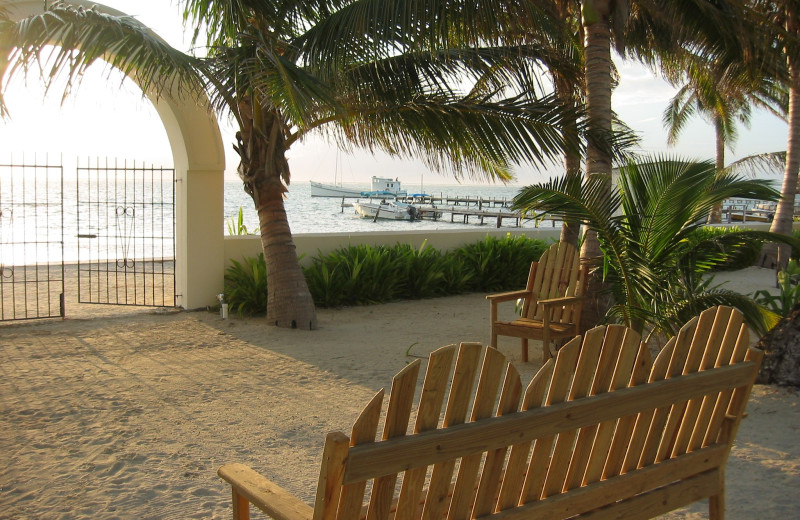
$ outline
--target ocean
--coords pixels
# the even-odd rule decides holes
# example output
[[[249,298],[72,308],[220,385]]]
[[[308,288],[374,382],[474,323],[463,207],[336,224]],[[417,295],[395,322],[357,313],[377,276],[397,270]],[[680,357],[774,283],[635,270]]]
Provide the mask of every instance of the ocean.
[[[149,258],[172,258],[174,254],[169,223],[172,219],[170,180],[143,180],[135,190],[146,199],[143,203],[121,202],[116,206],[95,201],[116,193],[121,201],[130,193],[117,186],[112,179],[91,190],[92,202],[77,202],[76,191],[79,181],[69,176],[60,181],[58,171],[47,174],[46,182],[25,182],[20,173],[0,185],[0,265],[19,265],[60,262],[62,251],[64,261],[103,260],[122,256],[143,254]],[[311,197],[309,181],[292,183],[287,194],[285,203],[292,234],[446,229],[479,227],[478,218],[472,218],[469,223],[451,223],[447,215],[442,220],[403,221],[363,218],[357,216],[351,206],[343,207],[341,198]],[[506,199],[510,201],[519,192],[520,186],[486,185],[403,185],[409,193],[425,193],[436,196]],[[241,206],[245,225],[251,234],[258,230],[258,220],[252,200],[236,178],[224,181],[224,219],[219,223],[221,232],[228,233],[228,221],[236,221]],[[369,189],[366,183],[344,183],[345,187],[361,190]],[[495,219],[487,219],[485,226],[495,226]],[[533,222],[522,222],[524,227],[534,227]],[[513,220],[505,220],[504,225],[513,225]]]
[[[310,197],[310,182],[291,183],[285,202],[289,223],[293,234],[315,233],[389,231],[467,228],[476,229],[479,225],[477,219],[473,218],[466,225],[462,222],[451,223],[448,216],[438,221],[430,220],[414,221],[373,219],[358,217],[352,207],[342,207],[342,198]],[[507,186],[491,184],[477,185],[436,185],[403,184],[403,188],[409,193],[423,193],[435,196],[466,197],[476,198],[478,197],[511,200],[520,190],[521,186]],[[243,219],[248,231],[255,231],[259,224],[252,200],[243,190],[239,180],[226,180],[225,185],[225,220],[238,218],[239,207],[243,209]],[[369,190],[368,183],[343,183],[343,187],[364,190]],[[533,222],[523,221],[523,227],[535,227]],[[484,226],[495,226],[495,221],[489,218]],[[504,226],[513,224],[511,220],[506,220]],[[549,221],[541,225],[551,226]]]

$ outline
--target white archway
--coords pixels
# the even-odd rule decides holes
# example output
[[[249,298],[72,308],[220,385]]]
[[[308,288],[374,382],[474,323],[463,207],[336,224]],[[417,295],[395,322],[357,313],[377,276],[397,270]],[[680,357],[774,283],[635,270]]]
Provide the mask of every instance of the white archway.
[[[223,144],[215,115],[189,96],[178,98],[157,97],[151,92],[144,92],[145,96],[150,100],[160,117],[169,139],[177,181],[176,190],[176,290],[178,306],[189,309],[202,307],[215,302],[215,295],[222,292],[224,276],[223,209],[223,178],[225,163]],[[43,2],[39,0],[11,0],[7,2],[12,19],[19,19],[43,12]],[[126,14],[114,9],[88,0],[70,0],[71,4],[87,7],[93,7],[113,15]]]

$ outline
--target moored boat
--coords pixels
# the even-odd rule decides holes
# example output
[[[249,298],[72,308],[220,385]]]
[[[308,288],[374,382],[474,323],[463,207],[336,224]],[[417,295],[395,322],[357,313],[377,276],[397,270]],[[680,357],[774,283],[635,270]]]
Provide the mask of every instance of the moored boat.
[[[353,207],[358,215],[365,218],[399,220],[415,220],[419,218],[416,206],[398,202],[381,200],[382,201],[356,202],[353,203]]]
[[[339,184],[327,184],[311,181],[311,197],[343,197],[352,198],[373,196],[374,197],[388,197],[407,196],[407,191],[402,188],[401,182],[397,179],[388,178],[373,176],[371,180],[371,187],[368,191],[355,188],[345,187]]]

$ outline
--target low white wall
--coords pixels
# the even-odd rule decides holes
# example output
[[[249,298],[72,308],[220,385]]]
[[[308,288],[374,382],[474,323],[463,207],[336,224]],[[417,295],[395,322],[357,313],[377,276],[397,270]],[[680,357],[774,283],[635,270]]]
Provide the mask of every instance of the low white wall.
[[[417,230],[386,232],[335,233],[313,234],[294,234],[294,240],[302,265],[309,265],[312,258],[349,245],[382,245],[409,244],[419,248],[424,241],[441,251],[448,251],[463,245],[483,240],[487,236],[503,237],[509,234],[513,236],[522,235],[547,241],[559,239],[560,229],[547,228],[531,229],[515,228],[511,229],[488,229],[428,230]],[[231,259],[240,260],[244,257],[257,256],[262,250],[259,236],[226,236],[224,242],[225,264],[229,265]]]

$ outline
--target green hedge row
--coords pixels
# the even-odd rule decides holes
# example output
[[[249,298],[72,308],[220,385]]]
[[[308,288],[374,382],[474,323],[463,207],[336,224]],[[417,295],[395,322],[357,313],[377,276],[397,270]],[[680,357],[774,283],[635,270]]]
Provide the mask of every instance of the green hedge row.
[[[518,289],[524,286],[531,262],[539,258],[549,244],[545,241],[510,235],[502,238],[491,237],[444,253],[425,243],[418,249],[406,244],[391,246],[376,246],[364,245],[344,247],[312,259],[311,264],[303,269],[311,293],[316,305],[322,307],[371,304],[406,299],[417,299],[473,292],[488,292]],[[231,312],[243,314],[262,314],[266,312],[266,269],[262,253],[258,256],[232,262],[225,275],[225,296]]]

